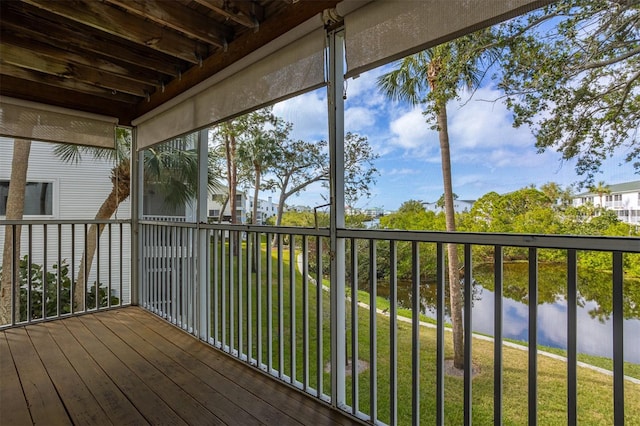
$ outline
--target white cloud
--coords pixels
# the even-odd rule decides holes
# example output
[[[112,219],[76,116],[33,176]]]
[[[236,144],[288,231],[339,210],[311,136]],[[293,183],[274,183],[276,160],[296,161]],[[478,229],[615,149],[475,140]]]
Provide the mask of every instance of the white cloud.
[[[383,106],[386,102],[386,97],[380,91],[377,86],[377,78],[386,71],[384,67],[364,73],[356,78],[351,78],[345,81],[345,86],[347,98],[346,101],[346,105],[356,105],[372,107],[376,107]]]
[[[289,122],[295,123],[294,125],[291,137],[295,139],[300,139],[308,141],[327,139],[328,129],[327,111],[326,98],[324,89],[319,89],[312,92],[306,93],[279,103],[274,106],[274,114]]]
[[[345,126],[349,131],[360,132],[375,125],[376,123],[375,110],[363,107],[353,107],[345,110]]]
[[[452,149],[478,149],[494,147],[521,147],[532,146],[534,142],[533,136],[525,129],[515,129],[512,125],[512,115],[501,100],[497,100],[500,96],[500,92],[489,88],[479,88],[470,99],[464,93],[462,97],[463,103],[453,101],[448,105],[449,117],[449,130]]]
[[[413,109],[401,115],[389,123],[389,127],[393,135],[389,142],[396,146],[406,149],[413,149],[422,148],[421,150],[427,149],[428,153],[439,147],[428,142],[434,140],[434,136],[437,137],[427,124],[420,108],[413,108]]]
[[[410,168],[394,168],[389,170],[385,169],[381,170],[381,174],[384,174],[386,178],[387,177],[417,175],[421,173],[423,171]]]

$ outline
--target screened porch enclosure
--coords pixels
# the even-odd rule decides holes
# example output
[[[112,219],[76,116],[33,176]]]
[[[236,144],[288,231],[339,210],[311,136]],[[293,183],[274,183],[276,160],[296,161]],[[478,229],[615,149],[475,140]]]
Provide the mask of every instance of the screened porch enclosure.
[[[38,94],[3,84],[0,102],[0,135],[14,139],[113,147],[116,124],[131,126],[129,170],[131,214],[127,219],[30,218],[0,220],[6,242],[2,266],[12,284],[3,287],[2,307],[7,323],[0,326],[2,358],[2,422],[35,423],[44,418],[66,423],[119,423],[123,419],[153,424],[168,422],[238,424],[415,424],[590,423],[605,411],[609,424],[632,424],[640,415],[639,379],[625,375],[625,348],[638,343],[624,329],[624,313],[632,302],[624,280],[624,260],[640,254],[638,239],[619,237],[571,237],[348,229],[345,223],[344,80],[407,55],[542,6],[549,2],[528,0],[486,1],[481,9],[463,1],[344,1],[318,2],[253,2],[252,11],[213,8],[235,28],[223,28],[208,50],[200,44],[211,34],[196,33],[195,51],[174,52],[187,62],[165,71],[175,79],[129,88],[129,94],[112,88],[116,100],[103,101],[105,93],[86,98],[73,96],[65,106],[46,93],[65,93],[69,86]],[[330,164],[329,227],[297,228],[207,223],[209,130],[247,112],[318,89],[326,90],[326,116]],[[613,273],[604,285],[611,291],[612,370],[607,374],[579,366],[577,346],[577,310],[580,300],[577,259],[586,252],[605,255]],[[539,296],[539,252],[546,250],[562,252],[566,303],[566,357],[552,360],[538,352]],[[504,249],[526,252],[527,346],[516,350],[504,345]],[[159,180],[149,180],[148,153],[159,154],[167,146],[196,161],[194,194],[178,208],[165,209]],[[447,374],[452,348],[447,324],[445,251],[447,244],[458,244],[465,264],[460,279],[464,294],[464,367],[457,378]],[[492,256],[494,298],[493,341],[473,335],[473,297],[476,252],[487,247]],[[24,10],[3,4],[4,16],[29,16],[32,7],[100,29],[104,24],[61,7],[28,0]],[[410,265],[410,307],[398,304],[398,270],[401,259]],[[427,286],[435,296],[435,317],[429,326],[423,316]],[[145,14],[119,1],[109,17]],[[600,382],[610,391],[606,396],[590,394],[582,384]],[[434,282],[426,283],[420,269],[425,260],[434,264]],[[560,399],[546,407],[539,401],[559,385]],[[388,305],[376,296],[382,280],[389,287]],[[150,8],[144,26],[162,19]],[[161,40],[158,60],[173,52]],[[93,35],[111,39],[116,29]],[[63,262],[69,263],[69,278],[60,272]],[[195,11],[204,2],[183,2]],[[226,40],[237,29],[239,42]],[[559,378],[550,384],[543,379],[547,374]],[[591,407],[583,402],[595,399],[600,407]],[[83,262],[90,251],[94,260]]]

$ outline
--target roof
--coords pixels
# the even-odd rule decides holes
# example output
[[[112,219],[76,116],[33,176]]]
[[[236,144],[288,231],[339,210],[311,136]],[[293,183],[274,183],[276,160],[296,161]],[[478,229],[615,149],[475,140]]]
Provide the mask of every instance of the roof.
[[[283,0],[144,0],[73,0],[11,0],[0,2],[0,95],[35,102],[118,118],[123,125],[182,93],[239,60],[324,10],[335,6],[339,0],[315,1]]]
[[[606,186],[610,193],[619,193],[636,192],[640,191],[640,180],[636,181],[633,181],[615,184],[606,185]],[[578,194],[573,197],[595,196],[600,195],[596,192],[592,191],[588,191],[583,193]]]

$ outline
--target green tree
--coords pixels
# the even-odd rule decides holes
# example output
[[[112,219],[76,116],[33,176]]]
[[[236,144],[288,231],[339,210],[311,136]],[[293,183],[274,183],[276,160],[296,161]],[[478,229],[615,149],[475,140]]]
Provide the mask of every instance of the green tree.
[[[544,184],[540,187],[540,191],[546,195],[553,204],[557,210],[563,210],[572,204],[573,194],[571,187],[564,188],[560,185],[554,182],[549,182]]]
[[[433,124],[432,128],[438,131],[440,147],[443,181],[446,230],[450,232],[456,232],[448,126],[447,102],[459,97],[459,91],[463,88],[473,89],[478,87],[486,70],[497,60],[498,48],[485,48],[490,45],[495,46],[493,31],[486,29],[407,57],[401,60],[395,69],[379,78],[378,83],[381,89],[389,98],[423,106],[428,121]],[[448,244],[448,255],[451,316],[454,339],[454,364],[456,368],[463,368],[464,362],[463,327],[462,320],[462,292],[460,287],[457,245]]]
[[[228,197],[221,210],[224,210],[228,201],[231,213],[231,224],[236,223],[237,201],[236,197],[238,182],[238,171],[239,167],[237,154],[238,144],[238,140],[246,130],[248,118],[247,115],[239,118],[228,121],[217,126],[212,132],[214,141],[218,140],[219,146],[224,155],[226,170],[226,176],[228,183]]]
[[[436,201],[435,205],[439,208],[444,210],[445,206],[445,194],[442,194],[440,198]],[[457,194],[453,193],[452,196],[454,201],[458,199],[459,198]]]
[[[262,186],[261,178],[274,164],[280,153],[280,143],[287,139],[292,125],[273,115],[271,108],[257,111],[250,114],[246,134],[242,139],[237,151],[238,158],[243,170],[243,174],[248,176],[247,179],[253,180],[253,188],[254,190],[251,217],[252,224],[258,224],[258,216],[259,192]]]
[[[272,169],[272,176],[265,183],[264,188],[270,190],[276,190],[280,191],[275,225],[281,226],[283,210],[287,199],[305,189],[314,182],[320,182],[327,184],[330,178],[327,145],[327,141],[321,141],[314,143],[298,140],[287,139],[281,143],[280,157],[276,159]],[[368,196],[370,184],[374,183],[377,170],[374,166],[374,161],[379,157],[372,150],[366,138],[350,132],[345,135],[345,200],[352,204],[362,195]]]
[[[387,215],[380,218],[380,224],[382,228],[389,229],[414,230],[445,230],[445,222],[441,219],[441,215],[436,215],[434,212],[426,210],[420,201],[412,200],[408,200],[403,203],[396,212]]]
[[[603,195],[608,194],[611,192],[610,188],[606,185],[604,181],[600,181],[595,185],[591,185],[588,187],[589,191],[598,195],[599,199],[599,207],[602,208],[604,207],[603,199]]]
[[[640,147],[637,130],[640,123],[640,98],[637,94],[640,88],[640,5],[638,1],[600,0],[560,0],[530,14],[503,25],[501,31],[509,51],[502,58],[503,71],[500,87],[505,90],[508,106],[513,110],[516,126],[527,125],[532,128],[539,150],[555,149],[562,154],[563,159],[577,159],[576,170],[590,185],[605,159],[617,152],[625,152],[626,162],[632,162],[636,170],[640,170]]]

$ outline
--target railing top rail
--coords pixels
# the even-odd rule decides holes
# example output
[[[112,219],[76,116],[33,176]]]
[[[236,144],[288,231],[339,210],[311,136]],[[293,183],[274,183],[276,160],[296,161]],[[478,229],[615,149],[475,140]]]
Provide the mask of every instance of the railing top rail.
[[[198,227],[202,229],[222,230],[226,231],[245,232],[253,232],[279,234],[288,235],[292,234],[327,237],[331,236],[328,228],[285,227],[281,226],[280,227],[264,225],[219,224],[200,224],[180,222],[154,221],[141,220],[138,224],[145,225],[149,225],[164,226],[168,227],[172,226],[193,228]]]
[[[530,247],[552,249],[569,249],[599,251],[618,251],[634,253],[640,253],[640,238],[636,237],[592,236],[566,235],[524,234],[482,233],[431,231],[384,230],[358,229],[339,229],[336,234],[340,238],[347,238],[381,240],[408,241],[431,243],[448,243],[482,245],[492,246],[499,245],[511,247]],[[197,224],[193,223],[140,221],[139,223],[160,226],[172,226],[242,232],[253,232],[279,234],[286,235],[290,234],[329,237],[331,232],[326,228],[281,227],[258,225],[210,224]]]
[[[234,231],[255,232],[266,233],[281,234],[285,235],[289,234],[302,235],[329,237],[331,231],[327,228],[288,227],[282,226],[256,225],[243,225],[221,224],[202,224],[202,228]]]
[[[480,233],[427,231],[381,230],[370,230],[340,229],[337,237],[344,238],[409,241],[439,243],[446,243],[484,245],[492,246],[499,245],[513,247],[529,247],[559,249],[569,249],[603,251],[616,251],[640,253],[640,238],[634,237],[590,236],[560,235]]]
[[[69,224],[69,225],[76,224],[121,224],[131,224],[131,219],[98,220],[94,219],[67,219],[61,220],[57,219],[43,220],[42,219],[32,220],[26,219],[28,220],[0,220],[0,226],[5,225],[41,225],[48,224],[46,225]]]
[[[159,221],[151,220],[139,220],[139,225],[149,225],[169,227],[173,226],[177,227],[190,228],[196,228],[198,224],[191,222],[169,221],[163,220]]]

